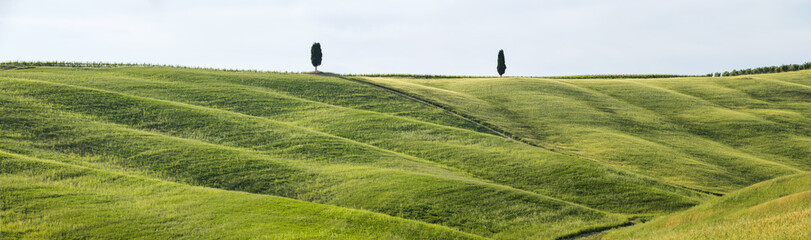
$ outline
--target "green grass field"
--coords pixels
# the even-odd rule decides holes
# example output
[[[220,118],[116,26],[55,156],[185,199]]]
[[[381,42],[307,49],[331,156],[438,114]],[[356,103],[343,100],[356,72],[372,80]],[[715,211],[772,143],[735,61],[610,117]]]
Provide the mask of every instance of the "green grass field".
[[[281,239],[292,238],[370,239],[445,238],[452,239],[477,239],[481,237],[434,225],[363,211],[311,203],[278,197],[191,186],[120,173],[105,172],[84,167],[0,152],[0,159],[3,200],[3,239],[30,238],[55,239],[117,239],[122,238],[167,239],[186,238],[190,239],[253,238]]]
[[[433,101],[455,111],[497,126],[530,143],[572,156],[578,156],[661,180],[668,183],[713,193],[724,193],[771,178],[811,170],[811,77],[811,70],[789,73],[756,75],[726,78],[709,78],[703,77],[656,79],[576,79],[558,80],[531,78],[449,79],[370,78],[366,80]]]
[[[712,200],[683,212],[669,216],[656,219],[648,223],[611,232],[600,238],[605,239],[799,239],[811,239],[811,231],[809,231],[809,221],[811,217],[811,174],[805,173],[775,179],[756,184],[731,193],[723,197]]]
[[[371,85],[331,76],[139,66],[111,67],[51,67],[11,68],[0,72],[0,173],[2,236],[14,238],[277,238],[449,239],[453,238],[550,239],[627,224],[629,218],[679,214],[700,204],[719,200],[714,194],[725,194],[764,180],[811,170],[811,71],[723,78],[607,79],[466,78],[429,79],[355,76],[351,78],[385,86],[445,107],[526,142],[513,141],[458,116]]]

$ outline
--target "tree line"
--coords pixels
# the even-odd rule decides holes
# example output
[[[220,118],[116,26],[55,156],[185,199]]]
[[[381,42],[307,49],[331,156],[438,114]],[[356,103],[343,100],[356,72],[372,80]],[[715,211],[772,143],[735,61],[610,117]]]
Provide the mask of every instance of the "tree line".
[[[193,67],[181,65],[163,64],[137,63],[121,63],[99,62],[82,62],[60,61],[9,61],[5,62],[0,62],[0,70],[25,68],[40,67],[73,67],[80,68],[84,67],[89,68],[101,68],[124,67],[158,67],[203,70],[211,70],[231,72],[264,72],[287,73],[293,73],[291,72],[270,71],[251,69],[216,68],[214,67]]]
[[[788,64],[777,66],[772,66],[753,68],[744,69],[721,72],[709,73],[705,76],[712,77],[721,77],[734,76],[755,74],[787,72],[804,70],[811,69],[811,62],[807,62],[803,64]]]

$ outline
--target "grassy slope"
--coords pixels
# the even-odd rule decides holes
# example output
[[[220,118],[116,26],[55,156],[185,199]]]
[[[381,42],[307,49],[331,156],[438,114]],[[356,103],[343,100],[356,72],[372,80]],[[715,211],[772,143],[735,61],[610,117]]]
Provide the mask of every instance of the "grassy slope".
[[[282,196],[352,208],[369,210],[430,223],[435,223],[486,236],[496,235],[550,237],[570,232],[580,228],[622,223],[622,217],[586,208],[535,194],[485,182],[458,174],[418,159],[410,158],[308,131],[262,121],[256,122],[244,117],[229,121],[217,120],[234,116],[209,116],[202,108],[195,111],[148,101],[137,101],[137,107],[152,108],[151,113],[160,114],[160,118],[139,118],[147,125],[155,124],[155,119],[172,120],[159,126],[177,126],[173,130],[188,128],[200,130],[215,126],[223,136],[233,134],[233,141],[245,141],[257,149],[214,144],[136,129],[123,125],[100,121],[95,117],[69,111],[25,96],[17,95],[0,97],[4,114],[3,148],[13,152],[65,162],[108,171],[121,171],[195,185]],[[96,103],[105,103],[95,110],[123,109],[108,104],[118,102],[111,98],[101,101],[88,95],[77,95]],[[56,96],[71,96],[69,87],[49,88],[38,86],[38,91],[61,91]],[[261,130],[234,131],[229,128],[262,126]],[[255,142],[268,142],[282,146],[261,145]],[[193,124],[205,123],[206,127]],[[24,88],[18,88],[19,95]]]
[[[147,239],[189,239],[260,238],[273,239],[306,238],[351,239],[476,239],[480,237],[438,226],[362,211],[310,203],[277,197],[190,186],[123,174],[106,172],[45,160],[21,156],[0,151],[0,200],[3,204],[2,211],[2,239],[30,238],[37,239],[110,239],[134,238]]]
[[[621,171],[604,167],[587,160],[576,159],[508,141],[498,137],[392,116],[390,109],[417,106],[435,110],[383,91],[340,79],[294,75],[206,72],[190,70],[129,68],[83,71],[75,70],[43,69],[8,72],[7,76],[23,76],[27,78],[86,86],[120,93],[138,95],[225,110],[224,113],[259,117],[305,128],[433,162],[491,181],[605,210],[634,213],[667,212],[688,207],[703,199],[700,195]],[[267,129],[240,129],[234,132],[231,139],[223,139],[222,121],[213,117],[190,124],[172,124],[201,118],[184,116],[159,124],[126,122],[131,120],[147,121],[149,117],[168,118],[164,116],[136,115],[146,110],[131,105],[127,107],[118,105],[112,110],[105,108],[100,112],[96,108],[105,106],[85,106],[73,99],[92,102],[110,102],[110,98],[98,101],[86,96],[78,98],[69,93],[57,93],[69,99],[46,99],[51,102],[60,102],[78,105],[79,111],[102,114],[106,111],[116,111],[112,121],[149,129],[170,130],[169,134],[221,144],[255,148],[265,144],[280,144],[261,135],[257,141],[241,143],[235,141],[246,141],[240,132],[263,131]],[[353,152],[334,148],[302,149],[297,152],[325,155],[334,159],[347,159],[347,154],[358,158]],[[40,91],[39,95],[50,96],[55,94]],[[598,200],[594,195],[601,196],[612,201]],[[335,150],[326,155],[322,151]],[[310,155],[309,159],[322,157]],[[62,89],[66,86],[51,86]],[[627,202],[642,203],[632,205]],[[423,120],[429,117],[417,117]]]
[[[193,185],[281,196],[350,208],[362,209],[449,227],[470,233],[497,238],[548,238],[569,234],[583,229],[620,224],[625,217],[607,212],[659,214],[681,210],[706,200],[708,196],[664,183],[657,179],[707,190],[726,191],[753,180],[800,171],[805,163],[785,156],[778,162],[764,161],[762,157],[727,145],[704,146],[733,152],[740,158],[721,167],[699,162],[685,169],[712,166],[714,173],[703,177],[719,177],[716,189],[684,181],[681,172],[659,175],[600,158],[615,166],[607,167],[588,159],[594,149],[584,148],[582,152],[565,151],[569,156],[506,140],[441,111],[368,86],[334,78],[289,74],[230,72],[165,68],[126,67],[102,69],[35,68],[0,72],[0,124],[0,150],[77,165],[106,172],[119,172]],[[399,80],[395,84],[434,94],[427,98],[442,102],[445,96],[460,97],[485,110],[491,110],[493,100],[483,101],[468,93],[426,88]],[[492,114],[505,122],[487,120],[516,133],[508,123],[518,115],[505,108],[499,109],[509,117]],[[692,135],[684,127],[671,123],[682,135]],[[745,175],[735,176],[727,168],[738,169],[739,164]],[[609,123],[626,120],[613,114]],[[509,88],[522,88],[526,85],[499,84]],[[801,111],[805,105],[787,100]],[[472,85],[487,81],[467,79]],[[521,129],[532,132],[534,127],[530,124]],[[537,105],[531,95],[527,105]],[[602,99],[592,99],[592,104],[602,104]],[[523,106],[528,112],[534,113],[532,106]],[[673,166],[665,164],[648,168]],[[646,177],[632,171],[657,177]]]
[[[38,68],[1,72],[0,87],[3,112],[1,146],[6,151],[109,171],[120,171],[188,184],[275,195],[351,208],[363,209],[450,227],[479,235],[498,238],[551,237],[569,234],[581,229],[620,224],[624,217],[561,200],[557,198],[623,212],[661,213],[682,209],[700,202],[705,196],[579,159],[552,153],[478,132],[476,128],[436,110],[360,84],[334,78],[264,73],[230,73],[162,68],[73,69]]]
[[[365,78],[370,81],[419,96],[497,126],[529,142],[570,155],[579,156],[660,179],[670,183],[711,192],[724,193],[774,177],[811,170],[811,105],[811,71],[722,78],[702,78],[581,80],[559,80],[532,78],[437,79],[379,78]]]
[[[778,239],[811,239],[811,231],[809,231],[809,222],[811,215],[811,174],[806,173],[774,179],[756,184],[731,193],[721,198],[711,200],[705,203],[685,211],[670,216],[662,217],[641,225],[609,232],[602,239]]]

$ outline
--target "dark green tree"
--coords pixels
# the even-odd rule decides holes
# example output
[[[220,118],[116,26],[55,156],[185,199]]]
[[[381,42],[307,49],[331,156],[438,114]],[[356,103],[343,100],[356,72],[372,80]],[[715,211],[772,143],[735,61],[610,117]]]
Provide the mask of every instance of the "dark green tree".
[[[506,69],[505,58],[503,50],[499,50],[498,54],[497,65],[497,69],[499,76],[502,76],[505,72]]]
[[[318,72],[317,67],[321,65],[322,59],[322,52],[320,43],[317,42],[312,45],[311,50],[311,62],[314,67],[315,67],[315,71]]]

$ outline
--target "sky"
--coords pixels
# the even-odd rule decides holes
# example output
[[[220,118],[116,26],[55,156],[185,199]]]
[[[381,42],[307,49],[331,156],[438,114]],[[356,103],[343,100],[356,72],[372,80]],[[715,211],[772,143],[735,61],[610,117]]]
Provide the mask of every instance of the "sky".
[[[540,76],[598,74],[698,74],[744,68],[810,62],[811,58],[811,0],[747,0],[599,1],[562,0],[558,1],[461,1],[419,0],[397,1],[374,0],[314,1],[157,1],[77,1],[0,0],[0,61],[79,61],[145,63],[224,68],[295,72],[312,71],[309,56],[312,42],[321,42],[324,56],[319,70],[340,73],[391,73],[496,76],[496,58],[499,50],[504,49],[507,65],[506,76]]]

